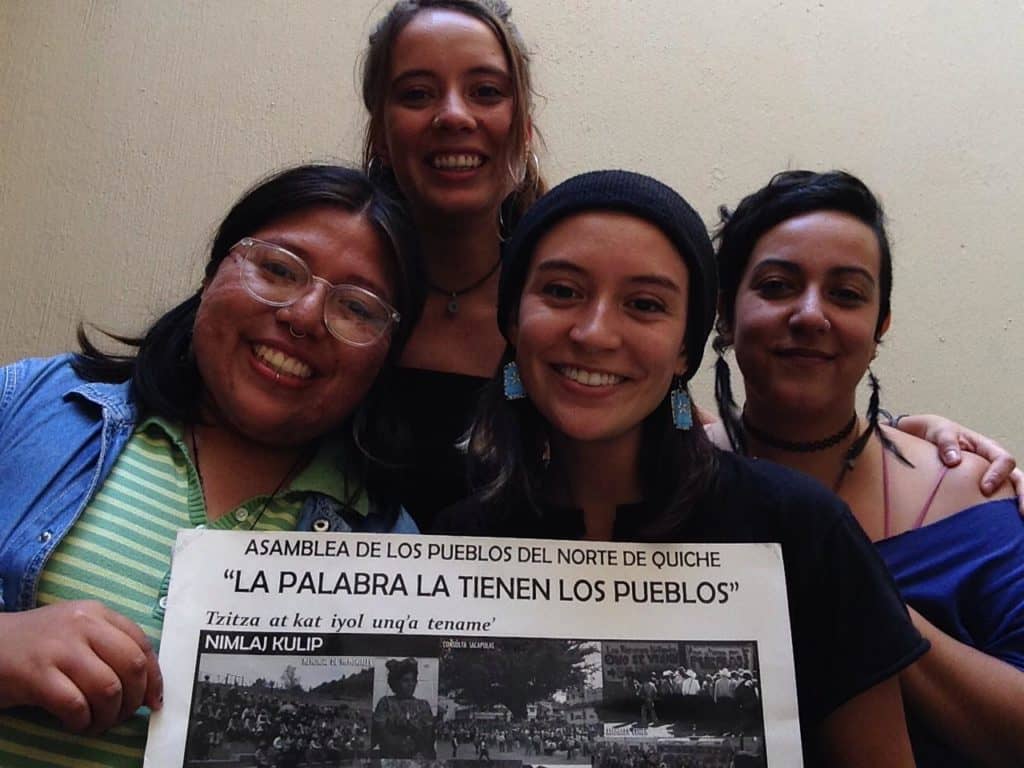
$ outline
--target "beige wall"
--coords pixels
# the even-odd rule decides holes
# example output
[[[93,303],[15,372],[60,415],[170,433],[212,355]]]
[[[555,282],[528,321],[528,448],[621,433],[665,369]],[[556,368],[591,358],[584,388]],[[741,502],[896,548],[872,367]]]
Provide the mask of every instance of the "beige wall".
[[[549,146],[541,160],[554,181],[582,169],[617,166],[650,172],[677,186],[712,224],[718,203],[732,203],[784,167],[847,167],[880,192],[889,210],[897,264],[893,327],[877,361],[886,403],[896,409],[944,411],[988,432],[1024,456],[1024,420],[1015,396],[1024,374],[1024,317],[1017,254],[1024,239],[1024,87],[1024,7],[1016,0],[964,3],[919,0],[682,2],[678,0],[517,0],[514,15],[534,51],[541,106],[538,121]],[[126,333],[140,329],[198,284],[207,238],[236,195],[260,174],[295,161],[356,158],[361,116],[354,63],[370,26],[389,4],[370,0],[222,0],[215,2],[44,0],[0,0],[0,233],[5,287],[0,312],[0,361],[69,349],[80,318]],[[696,388],[701,402],[710,402],[707,374]]]

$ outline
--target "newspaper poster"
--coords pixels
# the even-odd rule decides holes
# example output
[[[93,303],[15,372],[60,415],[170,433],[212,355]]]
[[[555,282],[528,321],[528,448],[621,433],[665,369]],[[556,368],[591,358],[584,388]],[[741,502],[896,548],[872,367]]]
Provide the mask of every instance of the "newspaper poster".
[[[348,766],[360,768],[443,764],[455,768],[585,765],[597,768],[727,768],[731,766],[798,766],[802,764],[792,650],[781,550],[774,544],[640,544],[357,534],[249,533],[192,530],[178,534],[160,656],[165,682],[164,708],[152,716],[145,765],[180,768],[275,766]]]

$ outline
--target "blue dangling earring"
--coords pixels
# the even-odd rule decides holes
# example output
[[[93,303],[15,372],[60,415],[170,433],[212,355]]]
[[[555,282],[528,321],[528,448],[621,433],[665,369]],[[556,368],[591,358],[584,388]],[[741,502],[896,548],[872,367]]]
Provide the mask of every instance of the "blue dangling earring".
[[[670,392],[670,401],[673,424],[676,429],[681,430],[688,430],[692,428],[693,424],[693,420],[691,402],[689,395],[681,378]]]
[[[526,393],[521,380],[517,364],[515,361],[511,361],[503,367],[503,381],[504,397],[508,400],[514,400],[526,398]]]

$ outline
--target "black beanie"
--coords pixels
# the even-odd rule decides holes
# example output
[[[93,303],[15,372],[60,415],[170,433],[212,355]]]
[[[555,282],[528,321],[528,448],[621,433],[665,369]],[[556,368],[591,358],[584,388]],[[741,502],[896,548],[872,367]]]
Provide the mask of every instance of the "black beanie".
[[[699,368],[706,342],[714,323],[718,284],[713,248],[705,226],[696,211],[670,187],[650,177],[623,170],[586,172],[562,182],[539,199],[527,212],[516,228],[504,251],[498,297],[498,325],[506,339],[508,326],[518,307],[534,248],[542,235],[563,219],[578,213],[599,210],[617,211],[633,215],[657,226],[676,247],[689,271],[689,288],[685,347],[687,361],[685,379],[691,378]]]

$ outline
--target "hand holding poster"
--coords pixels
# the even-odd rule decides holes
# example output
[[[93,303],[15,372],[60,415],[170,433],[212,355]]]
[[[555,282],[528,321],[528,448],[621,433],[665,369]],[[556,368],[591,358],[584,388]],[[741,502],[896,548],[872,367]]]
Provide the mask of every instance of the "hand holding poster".
[[[776,544],[659,545],[336,534],[241,534],[198,530],[179,533],[160,660],[167,683],[163,710],[153,715],[145,764],[152,766],[263,765],[367,765],[399,759],[426,763],[632,766],[801,765],[801,755],[790,633],[781,554]]]

